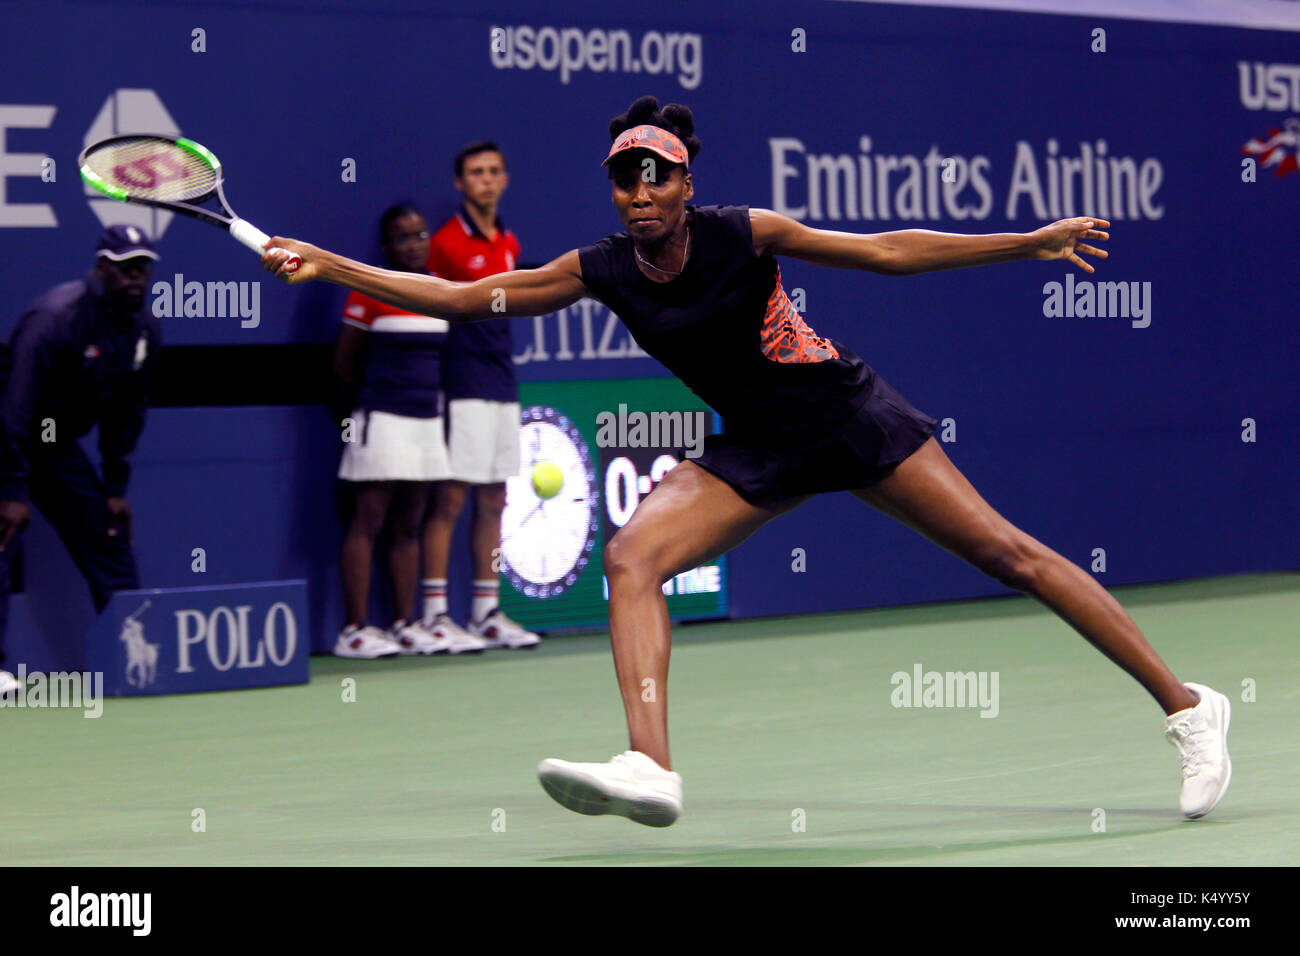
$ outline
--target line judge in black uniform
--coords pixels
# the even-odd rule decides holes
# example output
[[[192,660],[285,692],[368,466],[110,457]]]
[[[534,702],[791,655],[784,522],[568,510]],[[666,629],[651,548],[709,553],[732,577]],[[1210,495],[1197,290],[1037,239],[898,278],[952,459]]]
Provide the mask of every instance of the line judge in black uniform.
[[[741,206],[694,207],[691,166],[700,147],[689,108],[643,97],[610,123],[609,174],[614,205],[626,230],[563,255],[545,266],[462,283],[385,271],[291,240],[274,238],[272,244],[302,255],[303,265],[294,276],[279,272],[289,253],[267,253],[263,265],[291,283],[323,278],[414,311],[462,322],[493,319],[494,290],[504,290],[506,316],[546,314],[592,295],[617,313],[641,347],[667,367],[725,419],[725,432],[708,438],[702,456],[675,466],[604,549],[613,651],[632,747],[605,764],[544,760],[538,772],[547,793],[567,808],[586,814],[616,813],[651,826],[669,826],[682,811],[681,777],[670,769],[665,701],[671,632],[661,582],[730,550],[765,523],[821,492],[843,490],[905,524],[1008,586],[1039,599],[1144,686],[1166,714],[1166,734],[1182,757],[1181,809],[1188,817],[1204,816],[1228,786],[1227,698],[1205,686],[1179,682],[1114,598],[1084,571],[1005,520],[973,489],[932,436],[936,421],[913,407],[843,343],[817,336],[795,311],[781,285],[777,254],[821,265],[899,275],[1025,259],[1066,260],[1092,273],[1081,255],[1107,256],[1085,240],[1107,240],[1107,221],[1082,217],[1058,221],[1029,233],[968,236],[913,229],[866,235],[814,229],[772,211]],[[647,677],[659,691],[647,702],[641,695]]]
[[[125,494],[130,476],[129,458],[141,433],[161,338],[160,322],[147,307],[146,294],[153,264],[159,258],[146,234],[132,225],[109,226],[98,241],[95,266],[84,278],[61,284],[44,293],[22,315],[8,345],[8,374],[3,393],[3,433],[0,437],[0,661],[7,622],[10,575],[19,535],[30,519],[30,502],[35,504],[52,524],[87,581],[96,610],[102,610],[115,591],[138,589],[137,569],[131,541],[131,509]],[[78,442],[97,424],[103,475],[98,474]],[[0,694],[15,688],[15,680],[7,670],[0,670]]]

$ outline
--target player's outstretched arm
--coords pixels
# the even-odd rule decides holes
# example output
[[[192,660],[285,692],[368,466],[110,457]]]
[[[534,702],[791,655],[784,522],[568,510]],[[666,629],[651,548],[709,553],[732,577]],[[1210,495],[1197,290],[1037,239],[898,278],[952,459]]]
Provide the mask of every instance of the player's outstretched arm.
[[[381,301],[415,313],[443,318],[455,324],[508,317],[547,314],[571,304],[587,295],[576,249],[539,268],[512,271],[489,276],[474,282],[456,282],[420,274],[390,270],[357,262],[305,243],[273,236],[262,259],[263,267],[291,284],[318,279],[351,288]],[[302,257],[302,265],[292,275],[281,270],[290,252]]]
[[[760,255],[767,251],[831,267],[861,269],[888,275],[905,275],[1023,259],[1066,259],[1091,274],[1094,269],[1079,254],[1108,258],[1108,252],[1082,242],[1087,239],[1108,240],[1109,234],[1095,227],[1110,228],[1107,220],[1085,217],[1061,220],[1024,234],[961,235],[914,229],[872,234],[857,234],[812,228],[771,210],[750,209],[750,217],[754,248]]]

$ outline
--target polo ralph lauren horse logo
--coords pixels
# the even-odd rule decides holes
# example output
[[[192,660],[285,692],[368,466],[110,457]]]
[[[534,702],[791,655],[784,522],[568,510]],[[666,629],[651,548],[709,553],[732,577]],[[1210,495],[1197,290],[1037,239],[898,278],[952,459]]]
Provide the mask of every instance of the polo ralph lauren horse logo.
[[[138,619],[150,606],[151,602],[146,600],[138,610],[124,620],[119,639],[125,643],[127,651],[126,678],[129,685],[141,689],[155,681],[158,653],[158,645],[145,641],[143,626]]]

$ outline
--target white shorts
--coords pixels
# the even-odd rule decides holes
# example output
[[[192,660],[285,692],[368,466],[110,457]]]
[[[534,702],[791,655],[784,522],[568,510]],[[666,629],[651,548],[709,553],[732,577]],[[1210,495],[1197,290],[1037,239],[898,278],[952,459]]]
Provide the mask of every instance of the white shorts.
[[[520,440],[521,408],[519,402],[503,402],[480,399],[452,399],[447,404],[451,477],[456,480],[478,484],[499,483],[520,473]]]
[[[356,410],[352,416],[356,423],[352,441],[345,442],[338,477],[350,481],[440,481],[451,477],[451,472],[442,417],[414,418],[385,412]]]

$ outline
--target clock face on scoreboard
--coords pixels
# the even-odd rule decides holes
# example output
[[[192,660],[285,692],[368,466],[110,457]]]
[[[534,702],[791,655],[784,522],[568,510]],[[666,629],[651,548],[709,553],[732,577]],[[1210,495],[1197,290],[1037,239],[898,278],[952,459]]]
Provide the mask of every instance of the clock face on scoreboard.
[[[545,598],[557,596],[573,585],[589,562],[598,527],[598,497],[593,466],[586,442],[569,418],[551,406],[535,405],[522,409],[520,433],[521,453],[521,476],[507,478],[507,501],[501,520],[503,571],[517,590],[530,597]],[[533,488],[532,475],[536,466],[547,461],[558,467],[563,479],[559,490],[553,497],[542,499]]]

